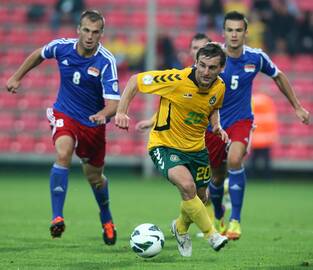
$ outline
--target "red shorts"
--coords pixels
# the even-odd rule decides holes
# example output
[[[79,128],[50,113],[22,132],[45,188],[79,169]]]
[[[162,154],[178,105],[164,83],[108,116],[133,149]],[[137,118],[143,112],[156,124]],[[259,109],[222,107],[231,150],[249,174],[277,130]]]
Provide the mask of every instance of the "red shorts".
[[[229,144],[225,144],[220,137],[216,135],[209,131],[206,131],[205,137],[205,141],[209,154],[211,168],[218,168],[222,163],[226,161],[227,151]],[[244,119],[246,120],[240,120],[236,122],[225,130],[229,137],[230,143],[235,141],[240,142],[247,146],[249,146],[251,139],[250,139],[253,124],[253,120]]]
[[[47,111],[47,117],[50,123],[52,130],[52,138],[54,143],[59,136],[66,135],[71,136],[75,142],[75,152],[78,157],[83,160],[96,167],[100,167],[104,165],[105,151],[106,140],[105,139],[105,125],[94,127],[90,127],[83,125],[77,121],[66,115],[53,109],[53,111],[50,107]]]

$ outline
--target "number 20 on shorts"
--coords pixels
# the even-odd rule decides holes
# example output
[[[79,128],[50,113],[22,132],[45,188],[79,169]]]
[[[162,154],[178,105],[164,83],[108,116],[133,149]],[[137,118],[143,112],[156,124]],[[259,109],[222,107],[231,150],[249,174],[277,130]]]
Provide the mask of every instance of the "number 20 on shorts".
[[[209,179],[211,175],[211,171],[209,166],[205,167],[198,167],[196,177],[196,181],[200,181],[207,180]]]

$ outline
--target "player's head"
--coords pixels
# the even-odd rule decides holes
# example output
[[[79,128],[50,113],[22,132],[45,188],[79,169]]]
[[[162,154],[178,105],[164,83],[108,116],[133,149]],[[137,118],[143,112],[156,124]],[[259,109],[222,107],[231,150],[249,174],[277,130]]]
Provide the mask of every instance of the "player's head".
[[[224,35],[226,46],[235,49],[241,48],[244,45],[247,34],[248,22],[246,18],[243,14],[236,11],[232,11],[232,12],[227,13],[224,18]]]
[[[196,79],[198,83],[201,88],[209,88],[222,70],[225,64],[226,60],[226,56],[224,51],[219,44],[210,42],[206,45],[198,50],[196,58]]]
[[[97,48],[98,44],[99,41],[103,33],[104,27],[104,19],[100,12],[96,10],[87,10],[82,13],[80,18],[80,22],[77,29],[77,32],[79,36],[79,48],[87,52],[92,52]]]
[[[196,55],[199,49],[204,46],[209,42],[211,41],[208,36],[202,33],[198,33],[193,36],[193,37],[190,44],[190,54],[194,61],[196,61]]]

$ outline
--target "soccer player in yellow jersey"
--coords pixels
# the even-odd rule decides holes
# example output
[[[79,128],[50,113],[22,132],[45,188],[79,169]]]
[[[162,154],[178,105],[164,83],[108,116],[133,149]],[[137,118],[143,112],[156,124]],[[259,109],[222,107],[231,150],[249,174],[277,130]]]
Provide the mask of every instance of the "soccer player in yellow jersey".
[[[172,222],[172,231],[176,238],[180,255],[188,257],[192,255],[192,245],[188,230],[191,223],[195,223],[203,233],[205,237],[214,250],[219,251],[227,242],[227,238],[217,232],[210,219],[203,203],[203,198],[206,194],[206,187],[210,177],[210,169],[208,165],[208,154],[205,146],[204,135],[209,122],[214,127],[214,132],[220,136],[223,141],[228,142],[228,136],[221,127],[219,120],[219,110],[223,101],[225,89],[224,83],[218,75],[223,69],[226,59],[225,53],[219,45],[211,43],[198,50],[195,67],[180,70],[150,71],[133,75],[128,82],[121,98],[115,118],[115,125],[123,129],[128,129],[130,120],[127,113],[130,102],[138,91],[143,93],[154,94],[161,96],[159,109],[157,113],[154,125],[150,133],[148,145],[149,153],[157,169],[172,183],[176,186],[180,193],[182,199],[179,217]]]

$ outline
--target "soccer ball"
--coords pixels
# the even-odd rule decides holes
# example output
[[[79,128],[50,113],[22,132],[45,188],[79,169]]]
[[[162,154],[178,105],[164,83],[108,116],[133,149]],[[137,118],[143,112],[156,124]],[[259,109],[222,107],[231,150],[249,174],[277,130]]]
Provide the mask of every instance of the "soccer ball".
[[[144,223],[136,227],[132,233],[130,239],[130,245],[133,251],[139,256],[145,258],[150,258],[155,256],[160,253],[164,245],[165,240],[163,232],[159,229],[156,225],[148,223]]]

